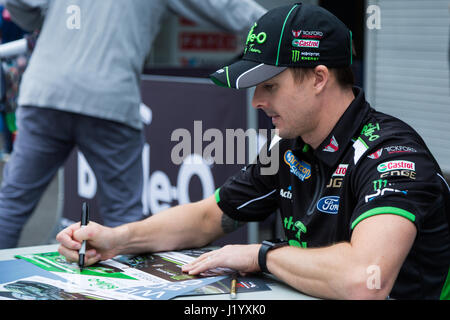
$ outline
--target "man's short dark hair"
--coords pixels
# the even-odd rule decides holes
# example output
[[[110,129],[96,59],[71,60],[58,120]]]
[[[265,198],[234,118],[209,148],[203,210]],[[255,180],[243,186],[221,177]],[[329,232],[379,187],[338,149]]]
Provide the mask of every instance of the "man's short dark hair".
[[[330,72],[334,73],[337,81],[341,88],[351,88],[354,84],[355,80],[354,76],[353,71],[350,67],[343,67],[339,68],[329,68]],[[313,72],[314,68],[289,67],[290,71],[291,70],[295,80],[300,82],[303,81],[305,76]]]

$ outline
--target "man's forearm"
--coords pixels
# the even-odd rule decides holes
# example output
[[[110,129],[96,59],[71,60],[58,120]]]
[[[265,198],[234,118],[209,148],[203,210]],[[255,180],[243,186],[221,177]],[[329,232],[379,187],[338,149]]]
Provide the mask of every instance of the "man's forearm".
[[[338,279],[342,277],[341,271],[337,270],[342,268],[342,264],[337,261],[332,265],[323,260],[323,249],[305,249],[294,247],[284,247],[269,252],[267,256],[267,267],[276,277],[302,292],[318,297],[322,297],[331,298],[335,297],[335,290],[339,290],[338,288],[334,289],[332,285],[333,279]],[[343,246],[341,252],[347,250]]]
[[[268,252],[267,259],[267,267],[275,276],[301,291],[319,297],[341,299],[384,299],[390,294],[403,263],[409,253],[417,233],[415,225],[403,217],[393,214],[381,214],[364,219],[354,228],[350,242],[343,242],[320,248],[310,248],[284,247]]]
[[[216,211],[218,209],[213,198],[209,198],[199,202],[177,206],[160,213],[154,215],[142,221],[132,223],[118,227],[115,231],[120,239],[119,244],[121,253],[160,252],[158,251],[176,250],[185,248],[200,247],[208,244],[212,241],[223,235],[223,231],[221,227],[221,215]]]
[[[267,265],[270,271],[279,279],[285,282],[300,291],[312,296],[330,299],[359,299],[364,298],[375,299],[379,298],[384,299],[386,296],[385,290],[371,290],[366,286],[367,274],[367,265],[354,256],[350,242],[343,242],[329,247],[321,248],[312,248],[306,249],[294,247],[285,247],[271,251],[267,254]]]

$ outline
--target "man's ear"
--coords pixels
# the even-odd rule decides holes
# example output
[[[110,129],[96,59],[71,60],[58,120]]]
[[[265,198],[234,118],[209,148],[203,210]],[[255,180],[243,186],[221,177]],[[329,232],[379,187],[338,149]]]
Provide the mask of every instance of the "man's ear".
[[[316,92],[316,94],[320,94],[325,88],[329,80],[330,75],[329,70],[326,66],[322,65],[319,65],[314,68],[314,88]]]

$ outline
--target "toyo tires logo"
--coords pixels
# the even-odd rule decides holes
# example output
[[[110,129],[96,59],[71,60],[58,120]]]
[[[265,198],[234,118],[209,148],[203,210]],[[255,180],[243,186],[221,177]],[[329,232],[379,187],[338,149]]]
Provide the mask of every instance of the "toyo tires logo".
[[[392,161],[386,162],[379,164],[377,168],[378,172],[385,172],[393,170],[410,170],[415,171],[415,163],[413,162],[402,160],[395,160],[397,161]]]

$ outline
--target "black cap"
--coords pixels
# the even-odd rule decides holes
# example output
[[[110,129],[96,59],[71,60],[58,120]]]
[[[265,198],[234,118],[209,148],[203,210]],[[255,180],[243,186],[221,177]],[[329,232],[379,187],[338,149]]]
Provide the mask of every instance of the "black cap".
[[[218,70],[209,77],[218,85],[238,89],[252,87],[277,75],[289,67],[303,67],[307,68],[322,65],[332,68],[350,66],[352,62],[352,37],[351,32],[343,22],[322,7],[307,4],[297,3],[292,5],[277,7],[264,14],[251,28],[247,37],[244,54],[241,60]]]

